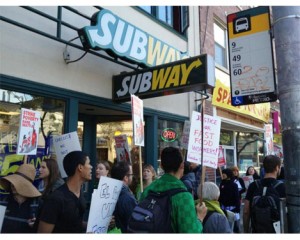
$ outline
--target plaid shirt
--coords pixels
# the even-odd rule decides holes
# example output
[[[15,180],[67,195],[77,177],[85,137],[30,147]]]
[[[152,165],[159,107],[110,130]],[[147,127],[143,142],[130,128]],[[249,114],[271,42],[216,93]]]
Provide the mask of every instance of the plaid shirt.
[[[201,223],[197,218],[195,206],[193,198],[190,192],[182,192],[175,195],[171,198],[172,203],[172,211],[171,215],[172,219],[172,227],[174,232],[181,233],[202,233],[203,228]],[[148,194],[149,190],[160,192],[175,188],[186,188],[184,184],[180,180],[173,176],[169,174],[164,174],[162,177],[156,180],[144,190],[140,200],[143,200]]]

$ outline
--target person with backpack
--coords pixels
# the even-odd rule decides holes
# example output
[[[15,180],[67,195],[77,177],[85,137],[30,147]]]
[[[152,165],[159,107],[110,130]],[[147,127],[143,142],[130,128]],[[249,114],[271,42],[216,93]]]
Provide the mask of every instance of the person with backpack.
[[[274,225],[280,221],[280,198],[286,198],[285,185],[280,181],[276,180],[280,173],[281,162],[279,157],[273,155],[269,155],[264,158],[263,165],[265,170],[265,174],[264,179],[255,181],[250,184],[245,198],[243,222],[244,228],[244,232],[247,233],[253,232],[254,233],[275,233]]]
[[[187,190],[184,184],[180,179],[183,175],[184,165],[183,159],[179,149],[172,147],[165,147],[161,154],[161,165],[165,173],[165,174],[155,181],[145,189],[141,197],[139,205],[134,210],[128,224],[128,231],[132,233],[201,233],[203,229],[201,221],[202,222],[206,214],[207,209],[204,203],[195,206],[193,197]]]

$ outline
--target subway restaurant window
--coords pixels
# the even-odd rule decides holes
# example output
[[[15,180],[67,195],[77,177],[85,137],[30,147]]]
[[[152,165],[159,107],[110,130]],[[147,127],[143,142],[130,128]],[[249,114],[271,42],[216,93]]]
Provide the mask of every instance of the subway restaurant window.
[[[20,164],[22,164],[24,155],[16,155],[18,136],[21,108],[29,109],[40,112],[41,116],[41,122],[38,136],[37,151],[37,155],[28,155],[27,162],[35,165],[36,169],[38,169],[43,158],[49,155],[54,151],[50,140],[52,135],[59,135],[63,133],[63,129],[65,105],[63,101],[51,98],[27,94],[20,92],[6,90],[0,88],[0,98],[1,96],[0,105],[0,177],[6,176],[15,172]],[[0,187],[0,195],[5,194],[4,190]]]
[[[182,134],[183,128],[183,124],[182,122],[178,122],[163,120],[158,120],[158,157],[157,155],[158,167],[157,172],[158,176],[160,176],[164,173],[160,167],[160,157],[162,150],[166,147],[176,147],[181,149],[181,142],[180,142]]]

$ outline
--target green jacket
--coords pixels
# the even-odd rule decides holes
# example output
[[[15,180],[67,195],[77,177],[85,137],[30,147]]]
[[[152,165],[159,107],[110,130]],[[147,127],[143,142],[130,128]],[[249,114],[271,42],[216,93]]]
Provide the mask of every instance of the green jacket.
[[[182,192],[175,195],[171,198],[172,210],[171,216],[172,220],[172,227],[174,232],[181,233],[202,233],[203,228],[201,223],[197,218],[195,206],[194,202],[193,197],[190,192]],[[149,190],[160,192],[175,188],[186,188],[182,181],[173,176],[169,174],[164,174],[162,177],[153,182],[146,188],[142,194],[140,201],[144,199],[148,194]]]

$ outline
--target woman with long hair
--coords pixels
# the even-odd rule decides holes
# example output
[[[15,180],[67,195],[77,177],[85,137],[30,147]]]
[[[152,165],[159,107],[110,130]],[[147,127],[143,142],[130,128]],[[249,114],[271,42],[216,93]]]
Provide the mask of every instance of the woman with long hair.
[[[44,198],[60,186],[64,184],[64,182],[60,175],[58,165],[56,160],[52,158],[45,158],[42,162],[40,167],[39,170],[39,176],[43,183],[42,196],[42,198]]]
[[[253,178],[253,180],[257,180],[261,178],[260,177],[257,172],[253,166],[249,166],[247,169],[246,174],[246,176],[252,176]]]
[[[34,226],[36,232],[37,230],[40,216],[43,206],[43,204],[46,198],[53,192],[65,183],[60,174],[58,165],[56,160],[52,158],[45,158],[41,163],[39,170],[39,178],[42,179],[41,186],[39,189],[41,191],[42,195],[39,199],[39,207],[37,215],[37,221],[36,219]]]

